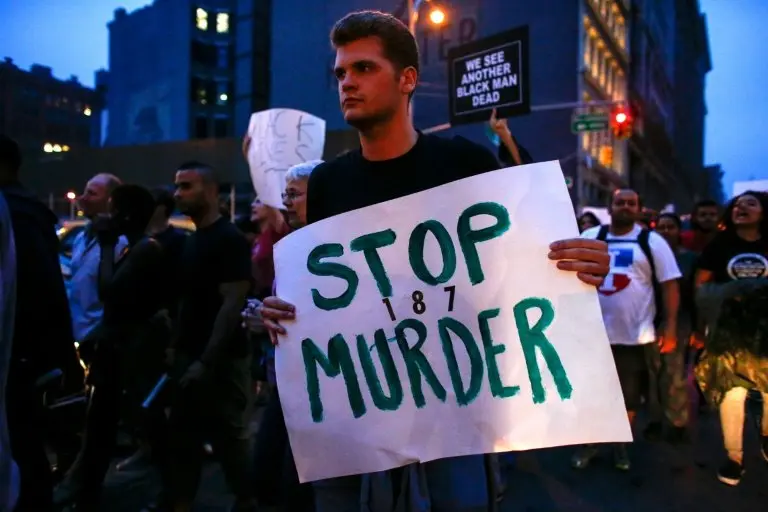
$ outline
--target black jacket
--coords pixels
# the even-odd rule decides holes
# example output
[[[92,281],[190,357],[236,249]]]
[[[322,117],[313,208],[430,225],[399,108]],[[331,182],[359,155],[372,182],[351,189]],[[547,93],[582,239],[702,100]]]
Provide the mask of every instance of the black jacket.
[[[57,217],[19,183],[2,186],[2,190],[8,205],[13,226],[17,263],[17,291],[13,346],[10,372],[14,374],[14,369],[25,374],[29,378],[36,378],[52,369],[60,368],[73,385],[83,374],[75,350],[69,305],[59,260],[59,242],[56,233]]]

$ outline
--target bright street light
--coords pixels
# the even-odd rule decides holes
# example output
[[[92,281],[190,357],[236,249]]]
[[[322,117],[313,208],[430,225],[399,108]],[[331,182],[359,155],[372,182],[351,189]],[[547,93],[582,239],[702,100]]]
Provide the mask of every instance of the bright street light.
[[[91,116],[92,112],[90,108],[88,107],[86,107],[83,112],[84,115],[87,116]]]
[[[72,191],[71,191],[67,193],[66,196],[68,200],[73,201],[76,199],[76,193]]]
[[[58,144],[54,144],[52,149],[54,150],[52,151],[57,153],[62,151],[62,149],[60,145]]]
[[[407,0],[408,27],[411,34],[416,38],[417,25],[420,9],[426,3],[431,3],[431,0]],[[430,22],[435,25],[442,25],[446,20],[446,12],[437,6],[432,5],[428,17]],[[414,117],[414,108],[415,98],[410,99],[409,114],[412,121]]]
[[[432,24],[437,25],[442,25],[446,19],[446,15],[444,11],[438,7],[434,7],[429,14],[429,19]]]
[[[53,145],[50,143],[45,143],[43,147],[43,151],[47,153],[49,153],[53,152]]]

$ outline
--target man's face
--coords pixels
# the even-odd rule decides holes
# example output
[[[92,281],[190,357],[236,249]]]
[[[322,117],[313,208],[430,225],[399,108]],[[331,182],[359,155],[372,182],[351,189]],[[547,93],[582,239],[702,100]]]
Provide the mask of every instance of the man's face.
[[[359,129],[375,125],[390,120],[401,106],[408,101],[408,94],[415,87],[416,73],[412,67],[403,72],[398,72],[390,61],[385,58],[381,41],[378,37],[367,37],[337,48],[334,72],[338,82],[339,97],[342,113],[346,122]]]
[[[193,170],[185,170],[176,172],[175,182],[176,188],[174,195],[178,209],[183,214],[189,216],[193,216],[205,210],[208,205],[208,188],[204,182],[201,174]]]
[[[611,213],[612,223],[618,225],[629,225],[634,224],[638,220],[640,213],[640,204],[638,194],[631,190],[619,190],[614,193],[611,206]]]
[[[705,206],[697,209],[695,219],[695,223],[701,231],[708,232],[714,231],[717,228],[719,219],[719,211],[717,207],[711,206]]]
[[[92,179],[88,182],[82,195],[76,199],[85,217],[92,218],[100,214],[104,214],[108,212],[109,204],[109,193],[106,181],[98,177]]]

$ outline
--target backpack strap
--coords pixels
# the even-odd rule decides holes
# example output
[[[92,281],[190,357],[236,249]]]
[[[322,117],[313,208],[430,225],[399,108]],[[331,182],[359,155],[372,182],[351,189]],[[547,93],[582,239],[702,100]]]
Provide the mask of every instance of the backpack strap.
[[[609,230],[609,226],[607,225],[601,225],[597,235],[596,239],[602,241],[606,241]]]
[[[663,323],[664,319],[663,303],[663,294],[661,284],[658,280],[656,270],[656,266],[650,246],[649,237],[650,239],[651,230],[643,229],[638,237],[637,242],[647,259],[650,266],[656,313],[654,320],[654,328],[659,329]]]
[[[640,233],[637,239],[637,242],[648,260],[650,266],[652,277],[652,281],[654,285],[658,284],[655,261],[654,260],[649,241],[651,230],[643,229]]]

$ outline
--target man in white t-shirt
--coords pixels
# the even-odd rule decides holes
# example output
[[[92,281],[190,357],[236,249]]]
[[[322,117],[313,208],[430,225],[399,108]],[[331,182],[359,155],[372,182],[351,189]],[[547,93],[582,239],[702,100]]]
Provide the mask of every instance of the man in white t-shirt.
[[[643,385],[649,374],[649,362],[660,353],[674,352],[677,342],[677,318],[679,302],[679,279],[681,274],[674,254],[665,240],[656,233],[645,230],[637,223],[641,210],[640,198],[634,190],[620,189],[614,192],[610,206],[611,224],[586,230],[581,237],[606,240],[611,257],[610,272],[598,290],[603,317],[614,358],[630,423],[633,424],[644,391]],[[577,468],[584,468],[597,453],[596,447],[588,446],[581,449],[574,458],[573,465]],[[625,445],[618,445],[614,452],[616,468],[627,471],[630,465]],[[663,324],[657,333],[658,319],[663,318]]]

